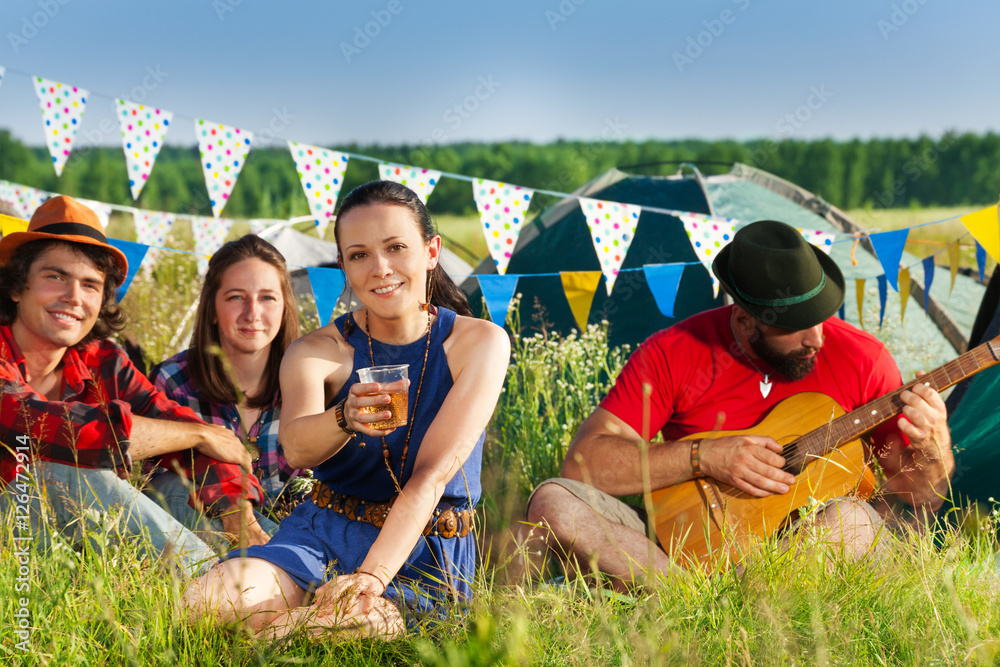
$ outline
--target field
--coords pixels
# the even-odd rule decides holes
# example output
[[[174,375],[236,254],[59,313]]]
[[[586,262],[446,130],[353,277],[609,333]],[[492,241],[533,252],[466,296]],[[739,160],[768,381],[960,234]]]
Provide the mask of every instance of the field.
[[[537,482],[557,474],[572,433],[607,391],[628,350],[607,348],[606,328],[596,327],[564,339],[514,336],[508,380],[487,434],[479,534],[480,561],[471,608],[395,642],[298,638],[275,644],[254,638],[241,629],[217,627],[205,620],[185,621],[178,600],[184,584],[158,563],[140,558],[136,542],[120,538],[116,513],[86,516],[80,523],[92,542],[76,549],[55,535],[53,548],[43,551],[40,538],[27,546],[28,575],[13,556],[0,561],[0,578],[7,592],[0,600],[4,625],[16,626],[20,595],[30,596],[31,651],[18,653],[12,632],[5,629],[0,652],[0,664],[61,665],[239,664],[450,665],[528,664],[565,665],[702,664],[775,665],[802,664],[842,665],[997,664],[1000,657],[1000,583],[996,559],[998,510],[989,507],[968,519],[885,536],[883,553],[857,563],[805,536],[795,557],[761,541],[745,568],[707,572],[679,571],[661,578],[653,591],[616,596],[593,580],[560,580],[553,564],[540,561],[535,543],[514,538],[533,532],[522,520],[526,496]],[[188,256],[167,252],[152,274],[140,274],[125,303],[133,317],[129,332],[155,361],[180,343],[181,319],[198,292],[198,277]],[[474,248],[479,228],[476,220],[442,219],[441,230]],[[5,554],[24,548],[3,530],[0,549]],[[916,223],[946,217],[923,211]],[[13,593],[22,577],[29,591]],[[176,247],[190,247],[181,232]],[[304,315],[303,322],[311,329],[315,320]]]

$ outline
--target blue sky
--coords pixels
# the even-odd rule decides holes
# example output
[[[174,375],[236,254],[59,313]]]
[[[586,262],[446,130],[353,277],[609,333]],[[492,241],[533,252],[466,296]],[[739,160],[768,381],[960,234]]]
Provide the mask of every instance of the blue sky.
[[[292,140],[332,146],[348,142],[411,143],[613,137],[637,139],[800,137],[804,138],[938,135],[946,129],[980,132],[1000,129],[1000,48],[994,27],[1000,23],[1000,3],[903,0],[638,2],[599,0],[518,0],[488,3],[447,0],[384,0],[348,2],[237,0],[101,1],[89,0],[4,0],[0,20],[0,64],[9,69],[0,86],[0,124],[31,145],[42,144],[41,114],[26,72],[85,88],[92,92],[80,132],[90,131],[89,143],[119,145],[119,132],[100,133],[101,119],[112,119],[110,98],[122,96],[173,111],[177,115],[167,143],[194,144],[193,117],[256,131],[260,143]]]

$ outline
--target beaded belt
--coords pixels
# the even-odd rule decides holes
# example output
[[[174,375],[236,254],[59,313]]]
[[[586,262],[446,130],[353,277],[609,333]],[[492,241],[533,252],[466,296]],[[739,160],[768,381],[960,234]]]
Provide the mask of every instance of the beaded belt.
[[[380,529],[397,497],[395,494],[389,501],[379,503],[362,500],[356,497],[335,492],[325,482],[317,481],[313,487],[311,496],[314,503],[321,508],[328,508],[351,519],[369,523]],[[433,515],[421,534],[425,536],[438,536],[446,538],[464,537],[472,531],[475,512],[469,509],[457,509],[443,502],[434,511]]]

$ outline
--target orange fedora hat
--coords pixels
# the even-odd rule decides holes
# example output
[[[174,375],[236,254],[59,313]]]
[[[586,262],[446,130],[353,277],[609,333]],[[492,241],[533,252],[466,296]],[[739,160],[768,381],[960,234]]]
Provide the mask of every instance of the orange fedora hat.
[[[0,265],[9,261],[18,247],[25,243],[36,240],[47,239],[98,246],[106,249],[110,252],[121,269],[123,280],[128,272],[128,263],[124,254],[109,243],[97,215],[90,208],[68,196],[61,195],[50,198],[36,210],[29,223],[27,231],[11,233],[0,239]]]

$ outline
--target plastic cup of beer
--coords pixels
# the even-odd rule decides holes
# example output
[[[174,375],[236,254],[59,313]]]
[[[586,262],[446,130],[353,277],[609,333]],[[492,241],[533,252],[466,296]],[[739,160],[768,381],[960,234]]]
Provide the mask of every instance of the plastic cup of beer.
[[[368,424],[372,428],[378,430],[388,430],[407,424],[408,406],[408,389],[402,381],[408,379],[408,365],[385,365],[359,369],[358,374],[361,383],[377,383],[383,386],[383,390],[378,394],[388,394],[391,402],[387,405],[371,406],[362,409],[368,413],[377,413],[387,410],[392,414],[389,419]],[[390,384],[399,385],[392,391],[385,391],[384,386]]]

